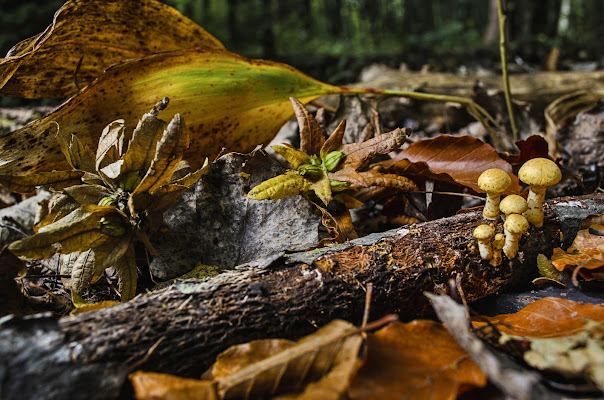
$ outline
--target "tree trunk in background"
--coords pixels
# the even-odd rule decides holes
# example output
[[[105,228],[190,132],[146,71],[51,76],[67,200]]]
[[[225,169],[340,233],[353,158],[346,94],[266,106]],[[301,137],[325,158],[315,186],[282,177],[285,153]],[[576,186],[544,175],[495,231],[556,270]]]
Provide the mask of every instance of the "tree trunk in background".
[[[274,59],[276,55],[276,50],[274,33],[273,28],[274,25],[273,16],[272,0],[261,0],[261,5],[263,12],[264,18],[260,21],[261,33],[262,57],[268,59]]]
[[[237,10],[239,2],[238,0],[227,0],[227,22],[229,35],[229,39],[232,44],[236,44],[239,39],[239,31],[237,17]]]
[[[488,43],[493,42],[497,42],[499,38],[499,34],[498,11],[498,4],[497,0],[489,0],[489,15],[487,28],[484,32],[483,40]]]
[[[323,4],[323,8],[327,17],[327,30],[332,39],[340,37],[342,33],[343,29],[342,6],[342,0],[324,0]]]

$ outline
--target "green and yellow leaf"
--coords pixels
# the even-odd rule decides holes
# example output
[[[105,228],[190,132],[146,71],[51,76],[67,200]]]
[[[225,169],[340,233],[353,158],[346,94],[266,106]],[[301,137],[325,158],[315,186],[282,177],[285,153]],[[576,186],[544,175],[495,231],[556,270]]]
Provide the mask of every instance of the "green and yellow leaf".
[[[311,188],[326,206],[331,200],[332,193],[330,180],[325,173],[317,182],[312,183]]]
[[[314,80],[288,65],[267,61],[249,59],[224,50],[191,50],[165,52],[116,64],[105,71],[100,77],[55,111],[0,139],[0,173],[31,173],[67,167],[66,161],[55,150],[59,146],[46,132],[55,120],[64,133],[77,135],[84,145],[93,148],[107,122],[122,118],[126,120],[126,133],[134,129],[136,122],[135,118],[124,118],[126,109],[129,116],[143,115],[159,100],[158,95],[170,97],[170,108],[181,114],[187,121],[191,142],[185,156],[193,168],[200,168],[206,156],[213,157],[224,147],[232,151],[247,152],[259,144],[269,142],[293,113],[288,97],[295,96],[305,103],[325,94],[342,92],[343,89]],[[18,161],[23,156],[26,160]]]
[[[277,153],[284,157],[290,164],[293,169],[298,169],[299,166],[305,164],[310,163],[310,156],[305,153],[286,145],[275,145],[270,147]]]
[[[290,170],[283,174],[262,182],[248,192],[247,197],[256,200],[264,200],[266,199],[277,200],[289,195],[297,195],[306,192],[311,189],[312,182],[304,178],[296,171],[292,171]]]
[[[125,59],[136,58],[159,52],[198,47],[224,49],[223,45],[205,30],[173,8],[156,0],[140,0],[135,2],[129,1],[69,1],[55,13],[53,22],[44,32],[23,41],[11,49],[7,57],[0,61],[0,95],[33,98],[65,97],[79,91],[74,75],[75,70],[80,87],[93,80],[111,65]],[[43,82],[38,76],[51,70],[53,74],[45,74]]]

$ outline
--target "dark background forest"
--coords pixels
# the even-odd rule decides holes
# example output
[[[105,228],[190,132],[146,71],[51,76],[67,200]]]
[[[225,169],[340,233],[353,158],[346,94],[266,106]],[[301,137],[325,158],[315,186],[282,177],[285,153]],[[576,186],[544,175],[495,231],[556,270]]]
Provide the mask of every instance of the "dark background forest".
[[[267,58],[289,63],[317,78],[333,83],[353,82],[362,67],[373,62],[380,62],[396,68],[403,61],[412,69],[418,69],[427,63],[433,71],[452,70],[460,65],[479,65],[496,68],[498,63],[498,35],[495,6],[496,0],[251,0],[165,0],[197,22],[222,41],[231,50],[247,56]],[[538,68],[552,48],[559,47],[562,61],[601,63],[604,58],[604,0],[508,0],[510,45],[509,53],[512,60],[518,57],[528,65]],[[0,18],[0,51],[3,55],[16,43],[43,30],[52,20],[53,13],[63,4],[62,0],[38,2],[16,2],[12,0],[0,0],[2,12]]]

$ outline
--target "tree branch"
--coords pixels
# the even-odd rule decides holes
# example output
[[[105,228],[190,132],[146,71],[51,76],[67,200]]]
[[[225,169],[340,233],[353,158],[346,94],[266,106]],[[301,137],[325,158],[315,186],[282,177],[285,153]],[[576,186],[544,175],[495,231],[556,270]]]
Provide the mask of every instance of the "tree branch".
[[[480,259],[472,233],[475,226],[484,222],[480,210],[365,237],[340,246],[282,257],[263,268],[246,267],[224,273],[206,281],[185,281],[146,295],[141,295],[126,303],[106,309],[57,320],[48,317],[4,320],[0,325],[0,397],[4,399],[31,398],[114,398],[118,393],[126,375],[134,369],[165,372],[197,377],[211,364],[217,354],[232,345],[260,338],[274,337],[299,338],[335,318],[347,319],[359,324],[363,314],[366,284],[373,283],[372,317],[379,318],[386,313],[397,312],[403,320],[428,314],[430,308],[424,292],[448,293],[448,281],[453,277],[459,281],[468,300],[472,301],[526,284],[535,271],[537,253],[549,254],[561,244],[561,233],[571,242],[582,218],[591,214],[604,213],[604,195],[549,200],[543,229],[532,228],[521,240],[519,256],[496,267]],[[503,225],[499,220],[496,229],[501,230]]]

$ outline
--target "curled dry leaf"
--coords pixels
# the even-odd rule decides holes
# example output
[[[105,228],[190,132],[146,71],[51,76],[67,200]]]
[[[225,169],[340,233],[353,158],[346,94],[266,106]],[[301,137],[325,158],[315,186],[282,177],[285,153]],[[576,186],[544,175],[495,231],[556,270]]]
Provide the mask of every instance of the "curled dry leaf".
[[[560,248],[554,249],[551,261],[558,271],[569,269],[579,268],[579,272],[584,278],[589,280],[596,279],[604,279],[604,225],[594,224],[587,229],[580,230],[574,240],[572,245],[565,251]]]
[[[496,168],[502,169],[510,175],[512,183],[505,194],[519,194],[522,190],[518,178],[512,171],[512,166],[500,156],[494,148],[480,140],[470,136],[459,136],[441,135],[433,139],[420,140],[412,144],[396,156],[393,160],[381,163],[391,171],[395,171],[402,174],[420,177],[452,183],[468,187],[477,192],[482,192],[477,183],[479,175],[487,169]]]
[[[289,146],[273,146],[276,152],[283,156],[290,164],[292,169],[283,174],[263,182],[250,190],[246,196],[255,200],[278,199],[289,195],[308,194],[310,201],[321,211],[323,223],[335,240],[341,242],[358,237],[353,227],[348,205],[359,206],[358,201],[350,202],[355,190],[370,187],[388,187],[403,190],[416,190],[417,186],[409,178],[393,174],[385,174],[378,168],[367,169],[372,159],[376,156],[386,154],[400,147],[404,142],[409,129],[397,129],[360,143],[342,145],[345,129],[345,121],[341,122],[326,141],[324,129],[297,99],[291,98],[300,129],[301,151],[296,150]],[[336,192],[349,197],[338,197],[345,200],[334,212],[330,205],[333,199],[338,200]],[[344,191],[351,193],[340,193]]]
[[[28,259],[40,259],[49,258],[54,254],[72,254],[63,258],[62,273],[71,277],[64,279],[64,284],[78,294],[101,277],[105,269],[115,264],[119,290],[123,301],[131,299],[136,293],[137,271],[133,246],[134,240],[140,240],[151,254],[157,255],[148,238],[149,233],[155,229],[161,213],[174,203],[178,196],[207,171],[207,163],[200,169],[172,182],[172,177],[181,161],[189,141],[182,117],[178,113],[164,130],[165,122],[157,118],[158,112],[167,106],[169,99],[165,98],[144,115],[134,132],[127,148],[123,146],[125,132],[122,121],[114,121],[103,131],[96,153],[97,160],[90,149],[83,147],[75,135],[71,135],[68,142],[65,135],[56,135],[65,156],[73,167],[92,169],[84,174],[81,170],[71,171],[81,177],[80,184],[65,188],[66,203],[50,211],[36,234],[10,244],[10,250],[18,256]],[[49,173],[41,173],[27,176],[35,178]],[[55,179],[62,180],[63,176],[55,174]],[[70,203],[76,208],[68,207]]]
[[[406,324],[394,323],[367,337],[367,354],[362,366],[353,380],[349,393],[350,399],[391,399],[398,398],[421,399],[455,399],[462,392],[472,387],[482,387],[486,385],[486,376],[459,345],[442,324],[425,320],[417,320]]]
[[[483,316],[472,321],[472,325],[479,330],[489,324],[495,327],[502,333],[509,335],[537,338],[548,338],[565,336],[577,334],[584,329],[584,320],[588,319],[604,323],[604,306],[596,304],[580,304],[571,300],[552,297],[548,297],[532,303],[515,314],[504,314],[493,317]]]
[[[0,63],[0,95],[34,98],[64,97],[77,92],[81,87],[95,78],[111,65],[123,60],[161,52],[195,47],[223,49],[223,45],[205,30],[173,8],[156,0],[91,2],[69,0],[55,14],[53,23],[43,32],[16,45]],[[49,70],[54,73],[44,75],[44,80],[37,79],[37,75]],[[78,83],[73,82],[77,77]]]
[[[194,381],[162,374],[139,372],[130,375],[138,399],[187,399],[186,395],[195,389],[199,390],[196,399],[245,399],[270,398],[278,394],[300,392],[306,387],[308,393],[303,394],[301,398],[311,398],[312,393],[326,393],[342,395],[346,388],[341,384],[347,382],[355,369],[358,354],[362,340],[360,333],[352,324],[339,320],[334,321],[295,343],[278,339],[259,340],[229,348],[219,356],[215,365],[207,375],[208,380]],[[310,387],[306,386],[311,382],[319,381],[323,378],[327,380]],[[332,383],[340,388],[333,389]]]

